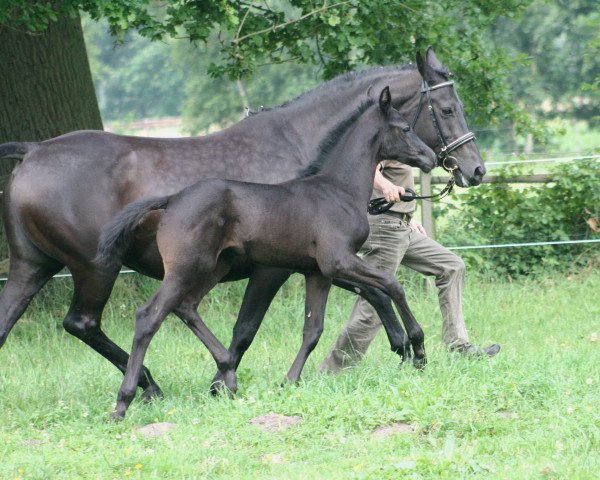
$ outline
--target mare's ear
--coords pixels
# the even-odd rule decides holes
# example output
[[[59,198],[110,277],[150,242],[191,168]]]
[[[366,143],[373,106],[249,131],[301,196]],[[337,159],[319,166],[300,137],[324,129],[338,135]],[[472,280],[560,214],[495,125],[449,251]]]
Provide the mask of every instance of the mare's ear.
[[[442,71],[442,72],[447,70],[442,64],[439,60],[435,54],[432,46],[427,47],[426,56],[426,64],[432,68],[433,69],[438,71]]]
[[[373,84],[370,84],[366,92],[367,98],[372,98],[373,94]]]
[[[425,78],[425,68],[426,70],[425,62],[420,52],[418,50],[416,53],[416,60],[417,68],[422,78]]]
[[[379,104],[381,111],[386,117],[389,115],[392,105],[392,101],[389,86],[386,86],[382,91],[379,98]]]
[[[419,51],[416,54],[416,61],[418,70],[421,76],[425,81],[430,82],[434,80],[435,76],[435,72],[431,65],[429,64],[430,52],[437,61],[437,59],[433,53],[432,47],[428,47],[425,61]]]

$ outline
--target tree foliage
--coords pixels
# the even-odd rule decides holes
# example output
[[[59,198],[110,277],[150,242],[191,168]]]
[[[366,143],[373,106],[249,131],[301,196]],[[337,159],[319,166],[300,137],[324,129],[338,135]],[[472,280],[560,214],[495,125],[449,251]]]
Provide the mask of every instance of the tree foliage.
[[[60,16],[73,15],[79,10],[85,11],[94,19],[106,19],[112,34],[122,41],[132,28],[151,40],[160,40],[168,37],[189,39],[193,44],[208,44],[219,53],[209,66],[209,72],[214,76],[226,76],[232,79],[244,78],[255,72],[260,65],[292,60],[296,63],[320,64],[324,79],[366,64],[402,63],[413,60],[415,51],[433,43],[438,54],[464,83],[463,96],[468,110],[477,112],[481,118],[513,112],[502,81],[511,61],[497,49],[488,47],[482,39],[486,29],[501,15],[511,17],[528,5],[530,0],[417,0],[395,1],[367,0],[276,0],[272,1],[218,0],[213,2],[129,0],[106,1],[68,0],[53,3],[24,0],[6,0],[0,15],[0,23],[12,23],[35,30],[42,30],[47,24]]]
[[[491,37],[496,45],[502,46],[511,56],[525,60],[516,64],[507,79],[516,98],[526,106],[528,110],[546,118],[570,116],[580,118],[589,118],[600,114],[600,103],[591,96],[590,90],[584,86],[600,77],[600,7],[597,1],[579,0],[550,2],[542,0],[534,0],[518,23],[500,19],[492,28]]]

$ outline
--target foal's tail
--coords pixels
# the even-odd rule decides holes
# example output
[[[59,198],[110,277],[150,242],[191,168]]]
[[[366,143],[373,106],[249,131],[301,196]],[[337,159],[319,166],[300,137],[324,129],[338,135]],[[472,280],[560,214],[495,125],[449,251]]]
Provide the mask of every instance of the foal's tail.
[[[170,196],[163,196],[137,201],[127,206],[108,223],[104,226],[101,232],[99,241],[98,252],[94,262],[108,264],[106,263],[118,262],[122,259],[127,249],[133,238],[137,226],[144,216],[151,211],[156,210],[163,209],[167,206]]]
[[[0,159],[7,158],[22,160],[27,153],[34,149],[37,144],[30,142],[11,142],[9,143],[0,144]]]

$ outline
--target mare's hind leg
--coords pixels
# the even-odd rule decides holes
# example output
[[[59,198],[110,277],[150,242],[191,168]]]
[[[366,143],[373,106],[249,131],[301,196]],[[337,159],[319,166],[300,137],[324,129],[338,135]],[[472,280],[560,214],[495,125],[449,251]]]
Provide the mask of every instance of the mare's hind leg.
[[[331,280],[319,274],[311,274],[306,276],[305,322],[303,332],[303,341],[300,349],[286,377],[289,382],[296,382],[300,377],[303,368],[308,357],[317,344],[323,330],[324,314],[329,291],[331,286]]]
[[[390,345],[392,351],[400,356],[402,362],[408,361],[411,357],[411,345],[410,340],[406,335],[392,307],[390,298],[379,289],[370,286],[337,279],[333,279],[333,284],[349,291],[355,292],[362,297],[374,307],[385,329]]]
[[[12,328],[24,312],[33,298],[50,278],[62,268],[61,264],[40,252],[25,259],[11,253],[8,279],[0,294],[0,347],[3,346]]]
[[[105,305],[108,300],[118,274],[118,269],[106,270],[95,270],[91,268],[85,272],[73,272],[74,290],[71,304],[63,323],[65,330],[81,340],[109,361],[123,373],[125,373],[129,356],[126,352],[113,342],[101,329],[101,316]],[[162,393],[159,387],[155,382],[147,368],[142,365],[142,374],[139,378],[138,386],[143,389],[142,397],[146,402],[156,397],[162,397]]]
[[[234,361],[234,369],[237,369],[244,354],[250,346],[275,295],[291,274],[290,270],[255,265],[246,288],[243,300],[233,332],[233,336],[229,349]],[[220,370],[212,380],[211,393],[216,394],[218,391],[217,387],[225,380]]]

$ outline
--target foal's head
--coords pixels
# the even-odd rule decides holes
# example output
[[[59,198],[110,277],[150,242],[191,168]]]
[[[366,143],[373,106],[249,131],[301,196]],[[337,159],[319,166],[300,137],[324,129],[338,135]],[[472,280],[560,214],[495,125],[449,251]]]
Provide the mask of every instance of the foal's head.
[[[392,99],[389,87],[385,87],[381,93],[379,99],[379,107],[385,122],[385,126],[380,138],[381,142],[380,148],[378,154],[379,159],[384,160],[396,160],[427,172],[431,171],[436,165],[437,159],[435,154],[415,133],[408,122],[397,110],[392,107]]]

